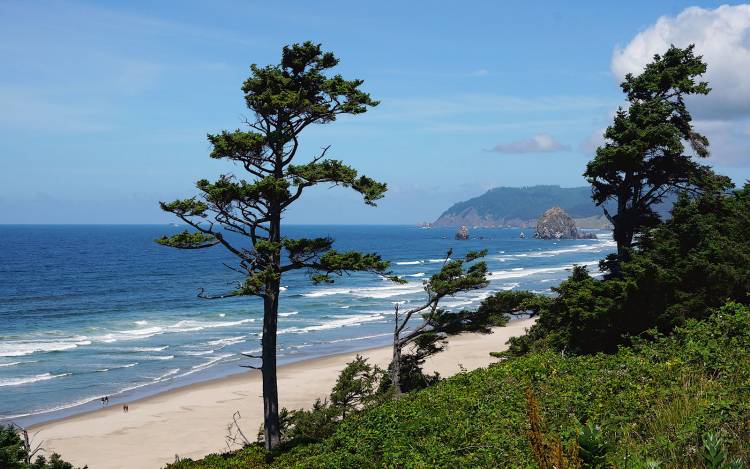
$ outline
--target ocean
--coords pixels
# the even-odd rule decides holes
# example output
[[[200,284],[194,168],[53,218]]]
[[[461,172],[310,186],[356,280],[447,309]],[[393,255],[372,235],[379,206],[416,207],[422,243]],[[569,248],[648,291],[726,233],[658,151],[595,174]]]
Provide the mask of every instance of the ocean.
[[[246,371],[238,365],[254,363],[240,353],[259,351],[262,322],[262,300],[253,297],[207,300],[195,297],[200,287],[213,294],[229,291],[239,275],[224,267],[235,259],[219,246],[207,250],[183,251],[158,246],[154,238],[179,231],[184,227],[148,225],[0,225],[0,420],[28,425],[100,407],[100,397],[109,396],[111,406],[188,384]],[[394,306],[398,301],[407,307],[425,298],[421,282],[438,270],[449,248],[457,257],[469,250],[488,249],[487,263],[492,274],[489,288],[446,299],[442,305],[448,309],[472,308],[493,291],[519,289],[547,292],[567,276],[573,264],[586,265],[596,273],[598,260],[615,250],[610,232],[596,231],[599,240],[532,240],[532,230],[525,230],[528,239],[519,239],[520,229],[473,229],[469,241],[453,240],[454,229],[424,229],[408,226],[305,226],[285,226],[285,237],[334,237],[336,249],[375,252],[391,262],[393,271],[410,281],[401,286],[371,274],[344,275],[331,285],[313,285],[302,271],[283,277],[279,323],[278,352],[279,364],[389,344],[391,336]]]

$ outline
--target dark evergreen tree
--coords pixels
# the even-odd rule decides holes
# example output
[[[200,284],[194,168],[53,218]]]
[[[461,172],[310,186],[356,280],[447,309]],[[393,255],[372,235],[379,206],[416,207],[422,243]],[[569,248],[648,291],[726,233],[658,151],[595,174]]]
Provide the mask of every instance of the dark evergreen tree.
[[[617,211],[613,214],[604,207],[604,213],[613,225],[618,259],[624,259],[636,236],[659,223],[660,219],[654,208],[671,192],[688,191],[699,192],[707,186],[727,185],[728,179],[716,177],[708,167],[697,162],[708,155],[708,139],[693,129],[691,114],[685,105],[685,96],[709,94],[710,89],[705,81],[696,81],[708,69],[701,56],[696,56],[692,45],[684,49],[672,46],[663,56],[657,55],[639,76],[627,75],[620,86],[627,97],[628,106],[617,111],[612,125],[607,128],[604,136],[607,142],[597,149],[595,158],[588,163],[584,175],[592,186],[594,200],[599,206],[611,200]]]
[[[651,330],[667,334],[691,319],[703,319],[730,300],[746,304],[750,299],[750,242],[747,235],[750,230],[750,184],[736,191],[708,191],[697,197],[681,196],[674,205],[671,218],[642,236],[638,249],[632,252],[628,260],[620,263],[620,275],[604,280],[595,279],[582,266],[576,266],[569,278],[553,289],[555,296],[518,297],[522,292],[501,292],[485,300],[492,300],[498,311],[513,314],[528,312],[539,317],[526,335],[510,339],[509,355],[519,355],[546,348],[577,354],[616,351],[618,347]]]
[[[264,440],[267,448],[274,448],[280,442],[276,369],[276,344],[280,283],[283,275],[294,270],[306,269],[314,282],[333,282],[332,275],[340,275],[347,271],[368,271],[387,274],[388,264],[377,255],[333,250],[331,238],[292,239],[282,236],[282,215],[303,193],[306,188],[323,183],[351,188],[362,194],[365,204],[372,205],[385,194],[386,185],[364,176],[340,161],[325,158],[328,147],[324,148],[306,164],[293,164],[298,154],[301,133],[310,125],[331,123],[341,114],[360,115],[379,103],[360,90],[363,80],[347,80],[339,75],[328,76],[327,72],[339,63],[332,53],[322,51],[320,45],[308,42],[284,47],[280,63],[263,67],[251,65],[251,75],[242,86],[247,107],[253,112],[253,118],[246,121],[248,130],[225,131],[207,137],[212,146],[211,158],[230,160],[246,170],[248,180],[224,174],[214,182],[203,180],[196,182],[201,196],[161,204],[162,209],[174,214],[194,229],[157,240],[160,244],[181,249],[200,249],[220,245],[237,257],[237,265],[230,267],[245,278],[232,291],[219,295],[199,295],[206,298],[252,295],[263,299],[264,309],[262,353],[260,366],[263,378],[264,420]]]

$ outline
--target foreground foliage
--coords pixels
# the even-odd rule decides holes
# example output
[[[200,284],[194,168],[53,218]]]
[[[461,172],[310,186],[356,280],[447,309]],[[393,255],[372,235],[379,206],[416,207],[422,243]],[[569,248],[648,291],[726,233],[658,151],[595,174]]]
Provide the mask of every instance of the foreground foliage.
[[[209,456],[200,462],[181,461],[170,468],[321,467],[516,467],[537,466],[529,407],[529,391],[538,405],[537,441],[559,441],[562,449],[578,444],[577,458],[587,467],[723,467],[709,464],[710,457],[730,467],[734,458],[750,459],[750,309],[732,302],[704,321],[689,320],[670,337],[659,336],[608,355],[565,356],[546,350],[507,360],[490,367],[459,375],[428,388],[347,417],[329,437],[318,443],[285,448],[269,455],[260,446],[250,446],[234,454]]]
[[[39,455],[33,458],[34,452],[28,450],[17,430],[12,426],[8,426],[0,425],[0,468],[5,469],[73,469],[73,465],[63,460],[59,454],[53,453],[49,458]]]

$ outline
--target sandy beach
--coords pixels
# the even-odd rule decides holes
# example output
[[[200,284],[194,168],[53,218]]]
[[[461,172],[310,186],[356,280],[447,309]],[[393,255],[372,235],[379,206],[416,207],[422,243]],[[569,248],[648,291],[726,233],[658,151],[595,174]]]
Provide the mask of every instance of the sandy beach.
[[[261,383],[259,372],[254,371],[181,388],[129,403],[129,413],[125,414],[119,405],[35,426],[30,429],[43,444],[47,455],[57,451],[67,460],[77,465],[88,464],[90,469],[159,468],[178,457],[199,458],[213,452],[227,451],[226,429],[236,411],[240,411],[242,428],[249,438],[254,438],[262,420]],[[315,399],[327,396],[342,368],[355,357],[355,352],[313,359],[280,367],[278,374],[280,406],[291,408],[309,407]],[[502,328],[496,328],[492,334],[467,334],[451,337],[446,351],[433,357],[426,365],[427,371],[436,371],[447,377],[460,371],[461,367],[469,370],[486,366],[494,361],[489,352],[503,350],[508,337],[522,335],[534,320],[520,320]],[[380,366],[387,366],[391,355],[390,347],[382,347],[358,352]]]

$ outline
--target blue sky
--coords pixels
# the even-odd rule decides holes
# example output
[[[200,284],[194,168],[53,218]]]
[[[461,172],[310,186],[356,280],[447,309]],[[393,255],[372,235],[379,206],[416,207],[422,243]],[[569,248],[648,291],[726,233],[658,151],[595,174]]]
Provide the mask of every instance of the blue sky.
[[[734,92],[726,99],[739,105],[730,114],[718,100],[713,107],[697,102],[699,123],[715,144],[716,168],[741,183],[747,178],[750,159],[744,150],[750,138],[750,90],[730,70],[743,66],[750,43],[750,22],[743,7],[716,9],[721,3],[668,1],[618,2],[228,2],[44,2],[2,1],[0,9],[0,223],[165,223],[173,220],[158,209],[158,201],[194,194],[194,180],[238,169],[208,158],[207,132],[238,128],[246,112],[240,88],[251,64],[277,63],[282,45],[311,39],[341,58],[339,70],[345,77],[365,79],[364,88],[383,104],[366,114],[311,129],[303,138],[303,156],[331,143],[329,156],[346,161],[369,176],[388,182],[390,191],[378,208],[369,208],[343,189],[314,190],[286,217],[290,223],[411,223],[434,219],[452,203],[479,194],[492,187],[541,184],[584,185],[581,175],[616,107],[622,102],[618,75],[638,65],[650,48],[665,42],[699,41],[717,63],[716,80]],[[709,26],[728,19],[733,23],[724,37],[713,37]]]

